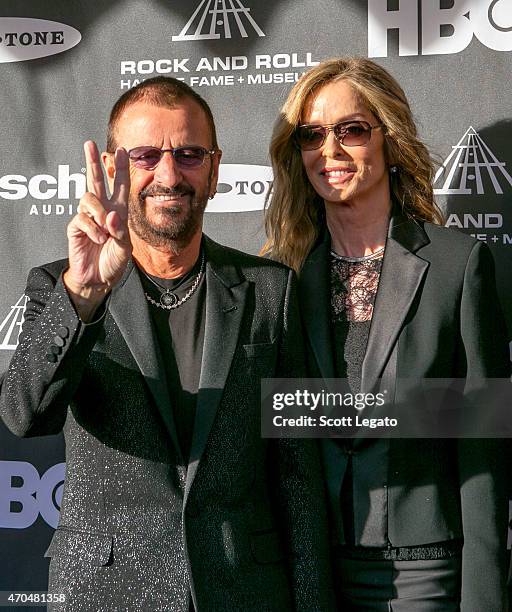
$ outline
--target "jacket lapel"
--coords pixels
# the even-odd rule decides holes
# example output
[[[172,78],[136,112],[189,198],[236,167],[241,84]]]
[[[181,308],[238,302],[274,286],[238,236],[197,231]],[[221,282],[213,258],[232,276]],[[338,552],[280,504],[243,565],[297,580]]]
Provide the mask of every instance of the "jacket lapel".
[[[145,380],[150,390],[174,445],[178,456],[182,459],[181,451],[177,436],[166,378],[158,342],[152,325],[147,301],[144,297],[144,291],[138,274],[134,264],[130,261],[122,280],[112,292],[109,309]]]
[[[308,257],[305,262],[299,278],[299,291],[304,327],[321,375],[324,379],[335,378],[331,330],[330,297],[330,270],[329,266],[330,234],[325,230],[323,237]]]
[[[204,242],[206,257],[206,316],[203,351],[195,421],[185,488],[185,497],[187,497],[196,474],[199,462],[204,452],[213,423],[219,406],[238,341],[249,285],[234,265],[229,251],[205,237]]]
[[[366,352],[362,367],[362,392],[369,392],[373,389],[381,376],[393,350],[400,332],[429,264],[414,253],[430,241],[421,225],[396,213],[391,219],[386,247]]]

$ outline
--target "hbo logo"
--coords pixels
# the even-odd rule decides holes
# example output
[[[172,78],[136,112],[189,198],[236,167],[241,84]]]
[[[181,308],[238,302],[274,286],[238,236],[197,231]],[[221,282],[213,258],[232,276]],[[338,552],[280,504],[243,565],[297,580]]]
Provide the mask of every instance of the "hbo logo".
[[[388,0],[368,0],[368,57],[388,57],[388,30],[399,30],[399,56],[406,56],[448,54],[456,54],[467,48],[474,36],[484,45],[496,51],[512,51],[512,13],[509,0],[451,0],[450,8],[441,8],[441,0],[399,0],[398,10],[389,10]]]
[[[58,522],[65,475],[65,463],[60,463],[52,466],[40,477],[35,467],[31,463],[16,461],[0,461],[0,528],[24,529],[31,526],[37,519],[40,514],[47,524],[56,529]]]

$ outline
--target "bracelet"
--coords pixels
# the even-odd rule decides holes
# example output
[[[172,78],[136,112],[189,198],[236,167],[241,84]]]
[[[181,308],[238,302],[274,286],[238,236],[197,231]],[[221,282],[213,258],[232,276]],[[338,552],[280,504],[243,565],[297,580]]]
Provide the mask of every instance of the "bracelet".
[[[99,308],[100,309],[104,309],[100,317],[92,321],[88,322],[87,322],[82,321],[79,317],[79,319],[82,326],[86,327],[94,325],[100,322],[105,318],[108,308],[109,303],[111,298],[111,293],[109,293],[106,300],[102,302],[102,303]]]

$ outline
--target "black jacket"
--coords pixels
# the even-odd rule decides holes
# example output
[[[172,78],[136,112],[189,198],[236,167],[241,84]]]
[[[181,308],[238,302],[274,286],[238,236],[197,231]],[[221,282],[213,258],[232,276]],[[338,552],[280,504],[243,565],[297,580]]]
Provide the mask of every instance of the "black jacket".
[[[335,544],[343,544],[339,506],[339,496],[349,451],[352,455],[353,468],[356,544],[364,546],[414,546],[463,538],[462,611],[467,612],[501,612],[505,610],[507,568],[508,474],[508,441],[468,439],[412,439],[357,439],[351,449],[325,441],[323,449]],[[407,397],[401,381],[429,378],[465,378],[469,383],[484,378],[509,377],[508,339],[496,291],[492,255],[485,245],[464,234],[428,223],[418,223],[396,213],[391,220],[381,274],[362,371],[362,389],[367,392],[376,389],[381,380],[400,406]],[[300,276],[299,292],[310,357],[310,376],[334,379],[335,371],[330,322],[329,234],[325,233],[307,259]]]
[[[139,277],[131,262],[120,284],[113,291],[104,320],[91,325],[80,324],[60,276],[68,262],[57,262],[31,270],[26,292],[29,297],[22,334],[1,391],[1,415],[14,434],[29,436],[65,432],[67,472],[59,526],[50,545],[50,592],[67,594],[68,601],[62,609],[98,610],[133,609],[187,611],[189,589],[197,612],[327,610],[329,574],[322,485],[316,447],[305,440],[262,440],[260,433],[260,378],[296,376],[302,374],[302,342],[293,274],[283,266],[223,247],[206,238],[206,311],[205,338],[190,461],[187,466],[181,457],[165,374]]]

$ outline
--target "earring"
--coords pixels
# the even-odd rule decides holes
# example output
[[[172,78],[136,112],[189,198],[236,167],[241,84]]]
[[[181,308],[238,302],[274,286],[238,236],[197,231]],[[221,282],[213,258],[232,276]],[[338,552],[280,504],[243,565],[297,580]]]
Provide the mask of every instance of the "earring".
[[[215,190],[213,193],[209,195],[209,198],[210,200],[214,198],[217,192]]]
[[[398,173],[398,167],[396,165],[392,165],[389,170],[391,174],[395,174]]]

